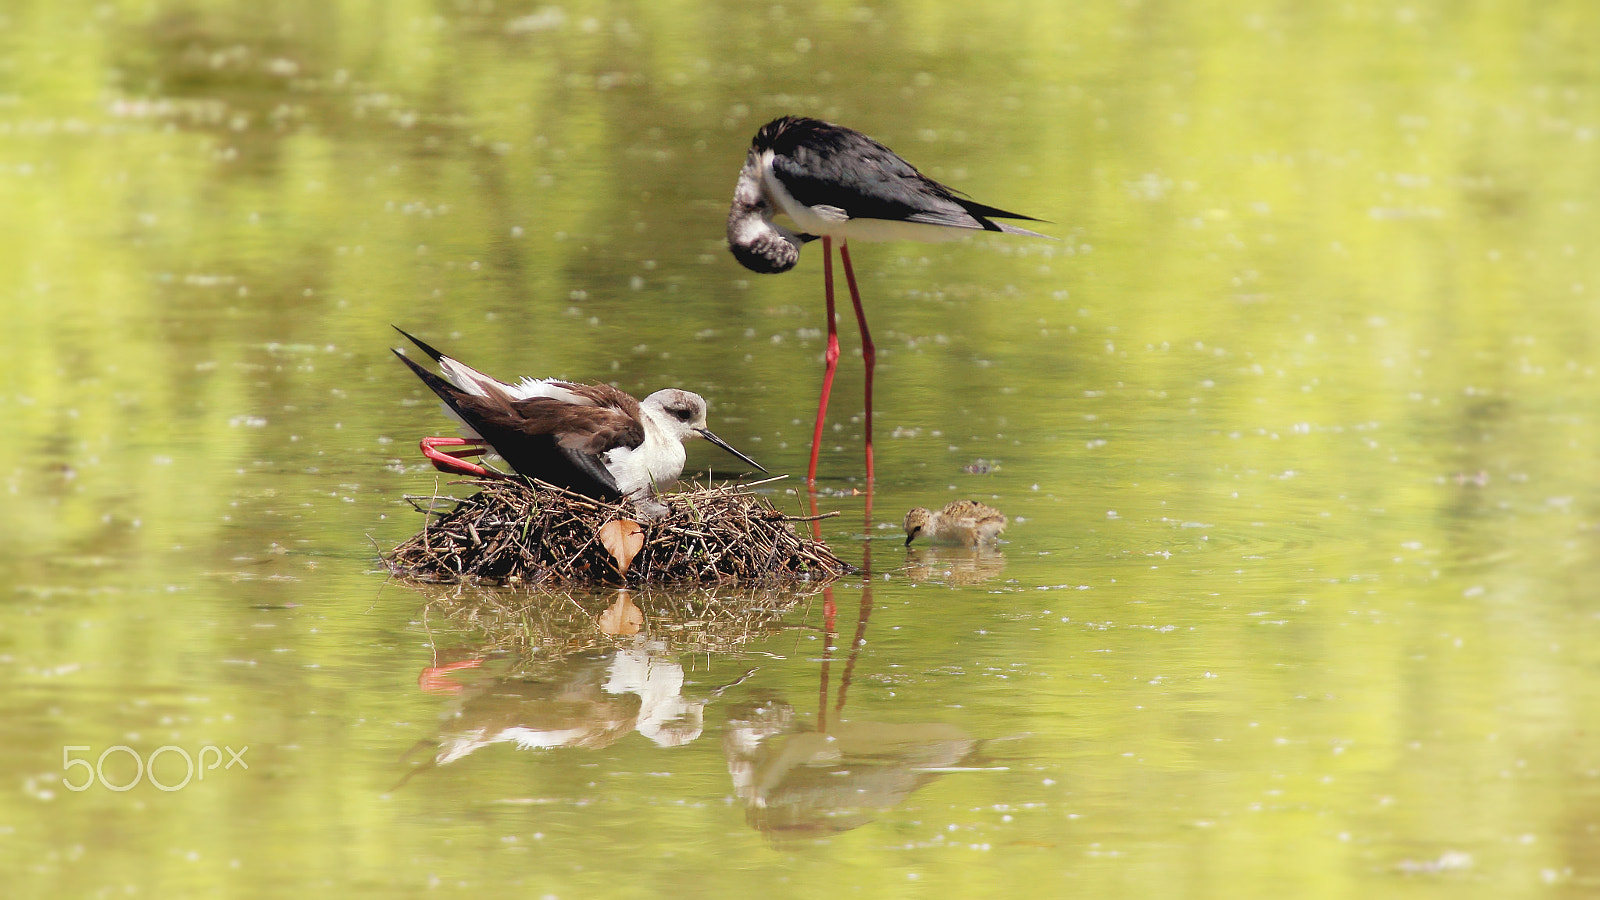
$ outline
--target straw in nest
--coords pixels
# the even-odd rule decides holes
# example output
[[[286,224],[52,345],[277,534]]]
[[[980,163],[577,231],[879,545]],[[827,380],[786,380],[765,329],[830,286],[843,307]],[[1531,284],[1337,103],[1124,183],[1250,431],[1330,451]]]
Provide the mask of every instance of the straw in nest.
[[[393,550],[386,561],[396,575],[429,582],[482,581],[526,585],[645,584],[736,584],[765,585],[832,580],[851,569],[821,541],[798,534],[793,523],[809,519],[783,514],[767,500],[735,486],[701,487],[667,496],[670,514],[648,522],[636,522],[629,504],[601,502],[537,481],[530,485],[514,478],[473,481],[480,489],[440,517],[435,506],[439,498],[407,498],[430,517],[420,532]]]

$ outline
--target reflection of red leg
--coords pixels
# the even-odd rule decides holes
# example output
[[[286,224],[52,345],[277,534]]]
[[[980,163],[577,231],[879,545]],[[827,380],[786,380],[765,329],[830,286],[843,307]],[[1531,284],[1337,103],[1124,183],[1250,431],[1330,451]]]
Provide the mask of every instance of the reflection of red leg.
[[[824,603],[824,643],[819,671],[819,702],[817,728],[820,733],[827,734],[829,729],[828,712],[828,703],[831,662],[835,644],[835,621],[836,609],[833,594],[833,588],[830,586],[823,589]]]
[[[428,458],[439,471],[454,474],[465,474],[477,477],[490,477],[488,470],[474,464],[463,461],[460,457],[480,455],[489,451],[487,446],[483,441],[454,437],[425,437],[420,442],[420,447],[424,456]],[[463,448],[451,451],[443,451],[435,449],[442,446]]]
[[[869,331],[846,241],[841,241],[840,253],[862,340],[862,350],[865,372],[864,404],[865,408],[865,446],[866,478],[870,486],[874,478],[873,421],[873,389],[875,358],[875,347]]]
[[[819,402],[808,469],[808,484],[815,485],[820,448],[825,421],[825,414],[840,353],[836,328],[832,260],[832,237],[823,236],[827,342],[825,352],[825,372]]]
[[[818,731],[827,735],[829,726],[828,714],[829,676],[836,624],[836,605],[832,586],[823,587],[824,646],[822,662],[819,673],[820,680],[819,690]],[[816,540],[821,541],[821,520],[818,514],[818,503],[814,480],[808,492],[812,519],[811,523],[813,535]]]
[[[480,667],[482,659],[470,659],[438,666],[425,667],[419,675],[418,685],[421,690],[428,693],[454,694],[463,692],[463,685],[447,677],[451,672]]]

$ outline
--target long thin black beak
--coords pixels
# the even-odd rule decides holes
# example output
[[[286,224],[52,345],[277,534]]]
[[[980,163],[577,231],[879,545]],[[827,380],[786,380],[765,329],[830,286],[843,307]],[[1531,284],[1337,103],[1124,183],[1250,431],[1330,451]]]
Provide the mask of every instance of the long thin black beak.
[[[764,473],[768,471],[758,463],[733,447],[707,429],[695,429],[695,431],[711,443],[715,445]]]

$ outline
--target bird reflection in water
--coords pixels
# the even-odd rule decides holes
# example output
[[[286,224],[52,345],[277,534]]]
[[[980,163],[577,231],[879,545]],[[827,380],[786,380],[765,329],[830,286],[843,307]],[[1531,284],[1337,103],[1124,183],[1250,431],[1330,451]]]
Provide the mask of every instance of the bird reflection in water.
[[[658,644],[641,640],[627,647],[572,654],[543,670],[538,678],[526,675],[484,678],[480,683],[464,685],[445,714],[437,737],[420,743],[412,750],[432,746],[432,759],[407,774],[400,784],[424,769],[450,764],[486,746],[509,742],[522,749],[580,748],[601,750],[635,730],[660,747],[678,747],[699,738],[703,730],[704,701],[683,697],[684,669]]]
[[[872,821],[874,811],[890,809],[904,802],[911,793],[945,773],[983,767],[976,759],[983,743],[953,725],[938,723],[889,723],[835,720],[824,733],[800,722],[792,706],[776,698],[740,703],[732,707],[722,741],[735,793],[746,808],[746,820],[753,828],[776,839],[820,837],[853,829]]]
[[[949,585],[964,585],[981,583],[1002,574],[1005,566],[1005,558],[999,550],[991,546],[972,548],[951,547],[909,548],[906,552],[905,574],[912,582],[930,582]]]
[[[804,840],[852,830],[870,822],[876,812],[899,806],[916,790],[947,772],[1005,768],[986,764],[981,758],[986,743],[947,723],[889,723],[846,719],[844,714],[859,655],[865,645],[873,609],[872,540],[862,541],[861,593],[854,630],[834,692],[832,681],[839,632],[833,586],[823,588],[823,647],[818,674],[818,705],[815,723],[804,721],[791,704],[772,695],[731,704],[722,744],[736,797],[745,805],[748,825],[776,840]],[[863,495],[863,533],[873,532],[873,493],[870,483]],[[820,538],[820,519],[813,518],[812,527]]]

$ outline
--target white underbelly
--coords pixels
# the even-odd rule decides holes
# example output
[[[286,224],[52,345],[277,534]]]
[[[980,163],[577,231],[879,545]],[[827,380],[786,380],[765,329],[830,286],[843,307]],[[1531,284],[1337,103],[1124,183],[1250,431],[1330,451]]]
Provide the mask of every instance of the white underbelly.
[[[648,497],[657,489],[667,489],[676,483],[684,468],[686,455],[682,444],[676,441],[653,441],[648,439],[637,448],[616,448],[606,454],[607,468],[615,480],[620,493],[631,498]]]
[[[970,235],[975,230],[893,220],[862,218],[854,218],[833,224],[831,230],[815,230],[808,226],[802,230],[809,233],[851,240],[875,242],[908,240],[931,243],[944,242],[959,239]]]

